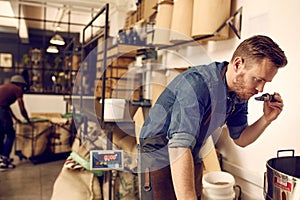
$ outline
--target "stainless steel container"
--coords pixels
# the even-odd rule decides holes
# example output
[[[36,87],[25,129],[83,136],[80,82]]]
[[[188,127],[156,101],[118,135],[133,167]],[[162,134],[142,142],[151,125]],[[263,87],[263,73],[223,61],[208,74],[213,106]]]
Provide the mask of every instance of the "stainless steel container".
[[[277,158],[273,158],[267,161],[266,168],[267,166],[267,171],[264,176],[264,196],[266,200],[300,200],[300,156],[294,156],[294,150],[279,150],[277,153]],[[292,156],[285,156],[279,157],[279,153],[281,153],[284,151],[292,153]]]

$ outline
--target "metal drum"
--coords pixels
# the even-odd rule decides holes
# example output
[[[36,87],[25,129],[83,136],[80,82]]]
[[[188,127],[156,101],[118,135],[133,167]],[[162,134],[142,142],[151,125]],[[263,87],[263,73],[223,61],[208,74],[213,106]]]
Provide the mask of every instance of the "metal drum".
[[[300,156],[294,156],[294,150],[279,150],[277,153],[277,158],[273,158],[267,161],[266,168],[267,166],[267,171],[264,176],[264,196],[266,200],[300,200]],[[292,156],[287,156],[279,157],[279,153],[284,151],[288,151],[292,152]]]

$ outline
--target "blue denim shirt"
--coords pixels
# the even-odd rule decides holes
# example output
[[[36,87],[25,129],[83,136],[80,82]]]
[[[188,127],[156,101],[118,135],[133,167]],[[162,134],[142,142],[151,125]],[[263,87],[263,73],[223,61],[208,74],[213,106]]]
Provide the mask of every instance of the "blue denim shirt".
[[[225,72],[228,62],[221,63],[215,62],[208,65],[195,66],[178,75],[172,81],[162,93],[155,104],[152,108],[142,128],[140,136],[141,141],[146,138],[166,133],[169,147],[182,147],[191,148],[192,152],[199,151],[207,137],[211,135],[216,129],[222,126],[226,123],[230,132],[230,136],[234,139],[238,138],[247,125],[247,116],[248,102],[243,102],[238,99],[234,93],[228,93],[225,76],[221,74]]]

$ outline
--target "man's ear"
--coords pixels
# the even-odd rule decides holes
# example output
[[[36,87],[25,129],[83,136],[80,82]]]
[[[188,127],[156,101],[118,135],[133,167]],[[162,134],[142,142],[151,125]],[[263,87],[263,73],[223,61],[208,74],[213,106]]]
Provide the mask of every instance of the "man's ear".
[[[234,72],[235,70],[236,72],[241,69],[244,62],[243,58],[241,57],[235,57],[233,61]]]

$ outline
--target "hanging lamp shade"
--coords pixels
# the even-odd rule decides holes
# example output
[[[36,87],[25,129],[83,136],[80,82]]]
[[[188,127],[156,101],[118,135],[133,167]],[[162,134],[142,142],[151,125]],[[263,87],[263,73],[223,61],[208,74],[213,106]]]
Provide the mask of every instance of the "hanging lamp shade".
[[[52,45],[50,45],[46,50],[46,52],[51,53],[58,53],[59,51],[57,47]]]
[[[50,43],[52,44],[59,45],[64,45],[65,43],[65,42],[61,35],[57,34],[56,34],[50,39]]]

